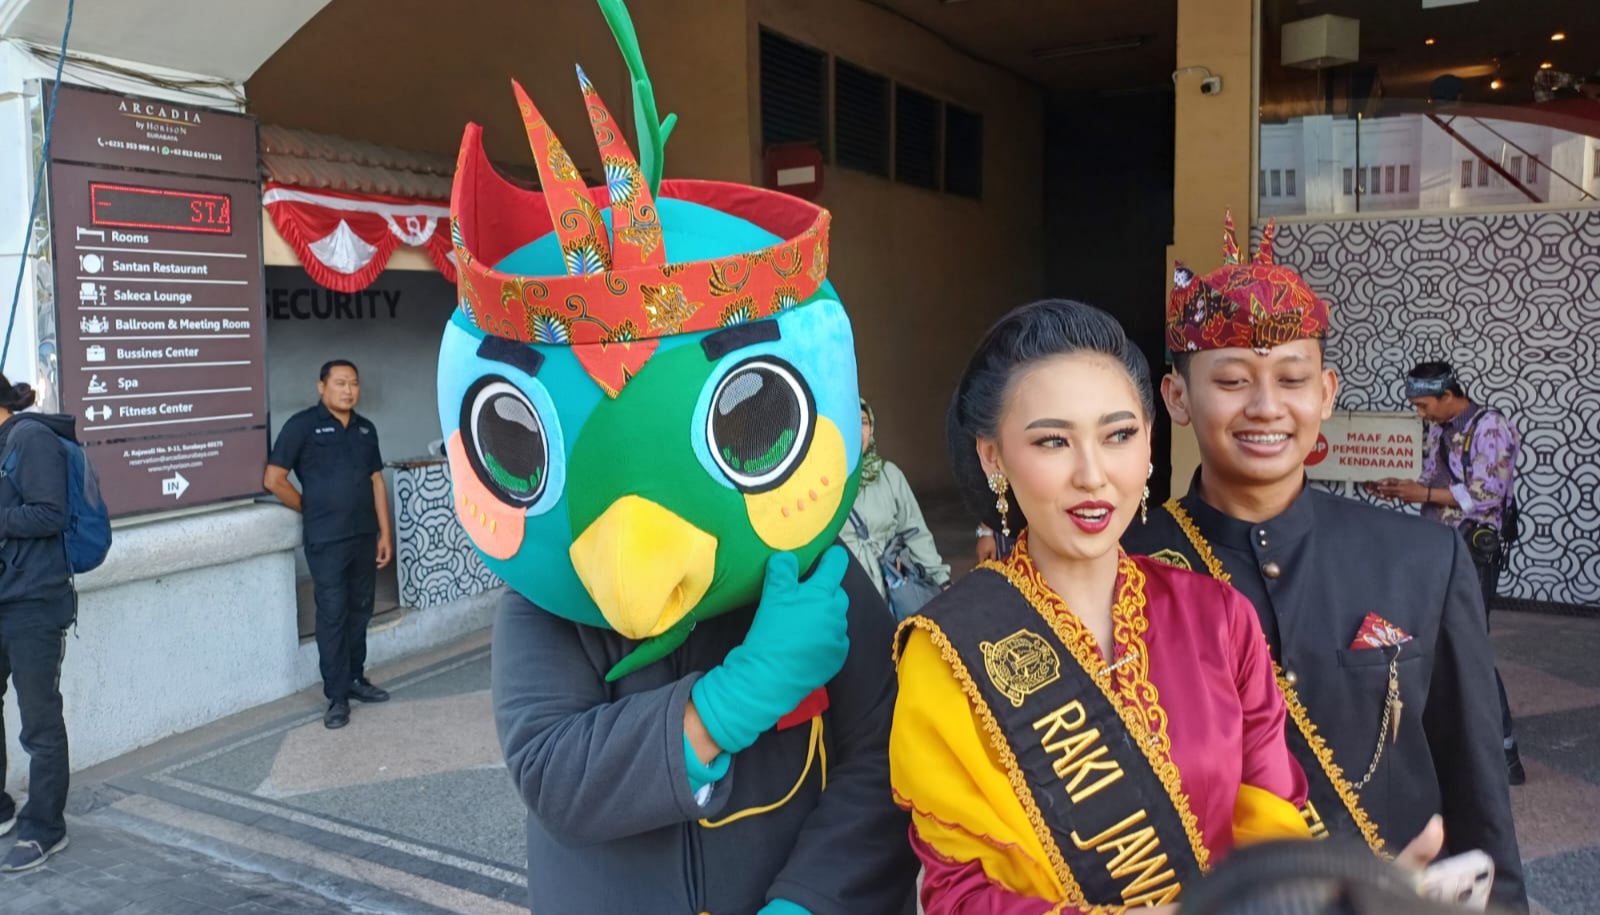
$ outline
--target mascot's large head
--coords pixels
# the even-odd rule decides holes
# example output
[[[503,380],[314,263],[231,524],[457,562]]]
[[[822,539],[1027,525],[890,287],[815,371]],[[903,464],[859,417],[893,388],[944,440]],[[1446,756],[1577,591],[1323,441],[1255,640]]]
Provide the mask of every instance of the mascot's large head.
[[[662,148],[675,119],[659,122],[632,28],[620,0],[600,0],[633,74],[642,167],[582,69],[577,74],[604,166],[605,187],[588,189],[561,144],[519,85],[515,89],[544,192],[520,190],[496,174],[485,158],[476,124],[465,131],[452,200],[452,231],[459,272],[459,308],[444,333],[438,376],[438,401],[458,517],[491,570],[541,608],[574,621],[609,629],[644,643],[610,673],[613,678],[654,661],[682,643],[695,621],[756,602],[769,554],[792,550],[806,569],[836,536],[854,501],[861,444],[852,330],[827,278],[829,213],[798,198],[746,186],[706,181],[660,181]]]

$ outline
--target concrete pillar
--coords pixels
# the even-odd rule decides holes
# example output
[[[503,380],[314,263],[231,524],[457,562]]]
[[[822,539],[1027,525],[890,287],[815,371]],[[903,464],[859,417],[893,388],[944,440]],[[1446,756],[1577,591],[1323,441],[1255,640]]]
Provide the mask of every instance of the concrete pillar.
[[[1192,72],[1179,76],[1176,87],[1174,228],[1168,261],[1180,260],[1200,273],[1220,265],[1223,212],[1231,207],[1244,246],[1252,214],[1252,174],[1255,22],[1252,0],[1184,0],[1178,6],[1177,68],[1204,67],[1223,79],[1223,92],[1204,96],[1199,89],[1204,73]],[[1174,426],[1172,444],[1172,493],[1177,496],[1185,492],[1200,458],[1193,434],[1185,427]]]

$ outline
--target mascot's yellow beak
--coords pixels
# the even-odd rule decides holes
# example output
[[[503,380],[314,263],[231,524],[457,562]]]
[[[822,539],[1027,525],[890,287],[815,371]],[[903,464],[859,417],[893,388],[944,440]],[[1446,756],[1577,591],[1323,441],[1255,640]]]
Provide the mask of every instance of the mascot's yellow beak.
[[[702,600],[713,580],[718,540],[655,502],[631,494],[617,500],[578,537],[569,550],[575,572],[611,627],[626,638],[641,640],[662,634],[689,613]]]

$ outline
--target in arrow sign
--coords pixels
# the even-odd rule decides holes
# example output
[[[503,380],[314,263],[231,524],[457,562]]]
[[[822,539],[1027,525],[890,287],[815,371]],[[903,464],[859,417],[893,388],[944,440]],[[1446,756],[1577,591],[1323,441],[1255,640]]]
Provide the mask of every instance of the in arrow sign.
[[[175,472],[173,476],[162,480],[162,494],[172,496],[180,499],[189,487],[189,482],[181,473]]]

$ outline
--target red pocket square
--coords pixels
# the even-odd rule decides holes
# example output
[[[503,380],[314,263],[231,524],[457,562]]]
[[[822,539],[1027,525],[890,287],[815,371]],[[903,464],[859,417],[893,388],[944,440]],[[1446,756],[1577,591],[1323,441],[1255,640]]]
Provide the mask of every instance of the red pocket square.
[[[1394,624],[1373,613],[1368,613],[1364,619],[1355,638],[1350,645],[1350,649],[1379,649],[1396,646],[1412,640],[1412,636]]]

